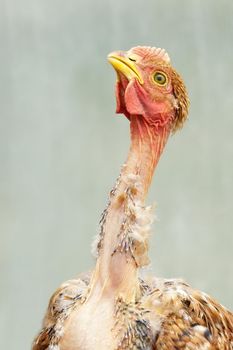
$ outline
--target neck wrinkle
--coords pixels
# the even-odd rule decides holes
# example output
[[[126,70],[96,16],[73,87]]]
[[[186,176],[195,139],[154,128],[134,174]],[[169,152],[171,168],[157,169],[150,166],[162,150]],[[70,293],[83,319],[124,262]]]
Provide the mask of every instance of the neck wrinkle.
[[[154,172],[155,168],[158,163],[160,157],[168,138],[170,131],[169,125],[167,125],[160,127],[151,126],[148,124],[143,116],[132,116],[130,125],[131,133],[131,144],[124,172],[125,175],[131,173],[139,176],[139,180],[141,184],[141,190],[138,194],[139,199],[143,202],[145,200]]]

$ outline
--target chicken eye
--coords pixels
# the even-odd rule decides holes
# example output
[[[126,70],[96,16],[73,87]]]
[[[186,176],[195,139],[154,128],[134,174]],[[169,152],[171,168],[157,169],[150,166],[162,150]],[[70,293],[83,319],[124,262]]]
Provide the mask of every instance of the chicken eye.
[[[167,78],[165,74],[160,72],[155,72],[153,76],[153,78],[154,82],[162,86],[166,84],[167,80]]]

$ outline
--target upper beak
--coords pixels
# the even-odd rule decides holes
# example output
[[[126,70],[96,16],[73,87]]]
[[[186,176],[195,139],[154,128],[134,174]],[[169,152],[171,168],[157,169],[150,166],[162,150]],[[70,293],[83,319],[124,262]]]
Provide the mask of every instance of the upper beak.
[[[143,80],[141,75],[134,61],[132,61],[126,56],[124,52],[113,52],[108,55],[108,59],[109,63],[113,66],[117,73],[121,73],[129,80],[133,79],[131,78],[135,78],[141,83],[139,84],[143,84]]]

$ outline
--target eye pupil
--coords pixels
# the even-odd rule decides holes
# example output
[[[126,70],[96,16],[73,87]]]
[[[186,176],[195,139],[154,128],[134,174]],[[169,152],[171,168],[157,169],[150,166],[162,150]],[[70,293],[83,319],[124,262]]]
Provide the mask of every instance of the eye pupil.
[[[154,81],[159,84],[161,85],[165,85],[167,81],[167,79],[165,75],[165,74],[158,72],[157,71],[154,75]]]

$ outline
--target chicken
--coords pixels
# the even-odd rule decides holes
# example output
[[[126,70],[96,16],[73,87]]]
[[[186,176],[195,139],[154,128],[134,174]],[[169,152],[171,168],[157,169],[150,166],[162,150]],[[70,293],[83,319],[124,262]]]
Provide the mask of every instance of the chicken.
[[[128,156],[114,187],[110,193],[108,204],[102,215],[100,223],[100,233],[93,244],[96,257],[96,264],[92,273],[64,283],[51,297],[42,330],[33,343],[33,350],[118,350],[122,349],[141,350],[179,350],[233,350],[233,314],[209,296],[190,287],[183,280],[169,279],[161,279],[154,277],[140,278],[139,269],[149,263],[148,252],[148,241],[153,215],[152,208],[144,204],[155,168],[170,134],[181,128],[187,118],[189,102],[185,86],[181,78],[171,65],[169,57],[164,49],[149,47],[136,47],[126,52],[120,51],[111,53],[107,58],[117,73],[116,91],[117,113],[123,114],[130,120],[131,144]]]

